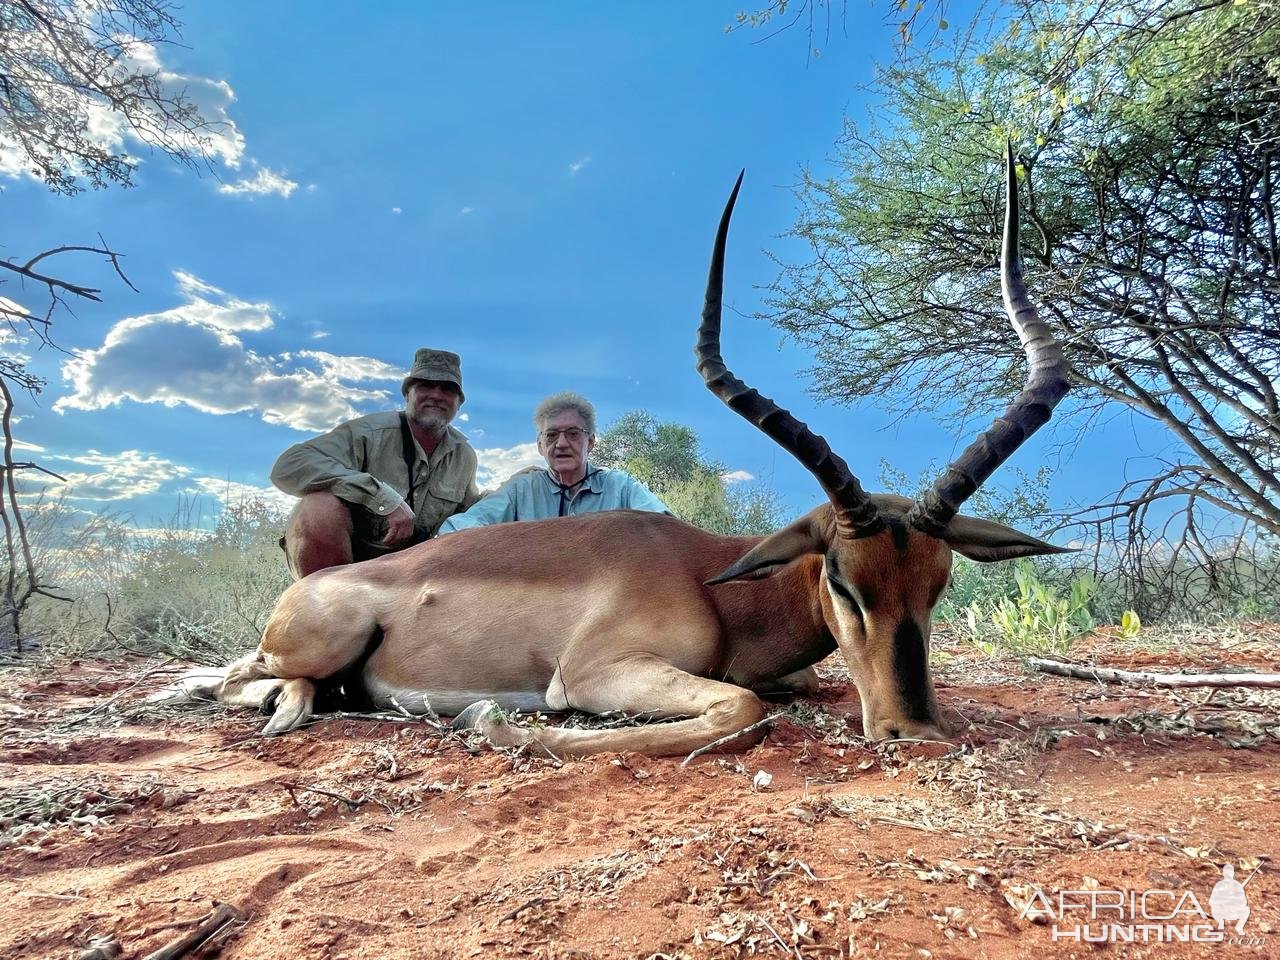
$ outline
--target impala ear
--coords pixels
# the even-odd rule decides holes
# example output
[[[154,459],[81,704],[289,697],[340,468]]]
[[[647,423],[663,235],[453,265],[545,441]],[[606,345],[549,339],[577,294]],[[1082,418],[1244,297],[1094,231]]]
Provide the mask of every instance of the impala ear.
[[[705,581],[708,586],[744,579],[758,579],[772,575],[776,570],[765,571],[770,567],[778,568],[799,557],[810,554],[822,554],[826,552],[827,542],[816,522],[810,517],[806,516],[770,535],[717,576]]]
[[[993,562],[1025,557],[1073,552],[1077,552],[1077,548],[1059,547],[995,522],[956,514],[946,525],[942,538],[955,551],[972,560],[980,562]]]

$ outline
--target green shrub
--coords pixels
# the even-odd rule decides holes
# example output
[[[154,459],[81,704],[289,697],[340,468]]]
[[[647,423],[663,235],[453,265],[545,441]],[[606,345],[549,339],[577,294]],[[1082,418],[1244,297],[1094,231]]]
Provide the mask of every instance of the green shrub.
[[[1065,596],[1054,586],[1042,583],[1030,561],[1021,561],[1013,565],[1012,574],[1017,591],[1014,597],[1003,597],[992,603],[974,601],[969,604],[959,625],[970,641],[987,655],[1005,652],[1024,654],[1062,654],[1068,652],[1078,638],[1092,631],[1097,626],[1089,605],[1097,589],[1097,581],[1090,573],[1081,574],[1073,580]]]
[[[1122,616],[1120,626],[1120,635],[1124,640],[1133,639],[1137,637],[1141,631],[1142,625],[1139,615],[1134,610],[1126,610]]]

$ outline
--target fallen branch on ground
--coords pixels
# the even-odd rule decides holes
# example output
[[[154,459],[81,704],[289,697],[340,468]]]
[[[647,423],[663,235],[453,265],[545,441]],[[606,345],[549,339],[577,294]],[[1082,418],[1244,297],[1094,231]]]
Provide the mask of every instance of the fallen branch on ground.
[[[353,812],[366,802],[366,798],[355,799],[330,791],[315,787],[310,787],[282,781],[280,785],[289,792],[295,804],[299,805],[294,792],[307,792],[330,798],[342,802]]]
[[[75,960],[114,960],[119,957],[122,951],[122,947],[118,940],[111,934],[91,940],[89,947],[77,956]]]
[[[695,750],[686,757],[682,763],[682,767],[687,766],[692,760],[759,728],[766,725],[771,725],[785,713],[778,712],[769,715],[758,721],[728,735],[715,740]]]
[[[237,908],[230,904],[224,903],[217,906],[207,919],[202,922],[191,932],[157,951],[148,955],[144,960],[176,960],[218,935],[227,925],[245,920],[244,914]]]
[[[1209,673],[1201,674],[1179,673],[1163,673],[1148,671],[1133,671],[1067,663],[1036,657],[1028,657],[1026,662],[1035,670],[1065,677],[1103,682],[1173,688],[1200,687],[1228,688],[1233,687],[1280,688],[1280,674],[1270,673]]]
[[[522,911],[538,906],[557,901],[559,896],[537,896],[503,915],[498,921],[499,925],[510,920],[515,919]]]

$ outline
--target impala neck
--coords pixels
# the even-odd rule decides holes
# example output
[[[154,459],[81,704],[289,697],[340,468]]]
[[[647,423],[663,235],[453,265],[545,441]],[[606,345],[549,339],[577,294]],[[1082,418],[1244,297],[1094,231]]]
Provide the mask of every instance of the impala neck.
[[[712,592],[724,629],[724,656],[713,676],[749,686],[760,679],[781,676],[817,662],[836,650],[836,644],[823,615],[818,586],[823,560],[817,555],[793,562],[773,577],[720,586]]]

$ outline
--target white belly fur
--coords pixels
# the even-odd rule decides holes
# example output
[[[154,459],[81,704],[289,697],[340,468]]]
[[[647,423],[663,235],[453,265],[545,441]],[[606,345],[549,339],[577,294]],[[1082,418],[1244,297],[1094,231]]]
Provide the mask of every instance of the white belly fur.
[[[392,687],[366,675],[367,689],[374,704],[380,709],[397,710],[401,709],[415,715],[425,715],[433,712],[442,716],[455,716],[468,706],[480,700],[493,700],[503,709],[525,712],[541,711],[548,712],[551,708],[543,694],[523,691],[457,690],[418,690]]]

